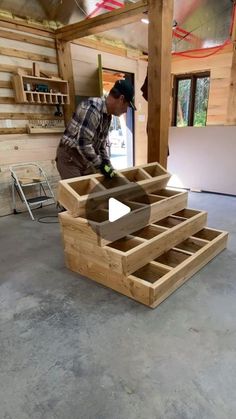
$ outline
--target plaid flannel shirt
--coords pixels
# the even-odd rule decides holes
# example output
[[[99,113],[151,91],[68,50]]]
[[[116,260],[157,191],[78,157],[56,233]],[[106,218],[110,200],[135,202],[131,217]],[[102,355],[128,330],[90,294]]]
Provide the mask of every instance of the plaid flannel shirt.
[[[108,134],[111,121],[111,115],[108,115],[104,96],[103,98],[91,98],[79,104],[63,135],[61,142],[69,147],[76,148],[78,152],[81,156],[86,166],[92,165],[97,168],[99,167],[102,161],[110,162],[110,161],[107,149],[108,143]]]

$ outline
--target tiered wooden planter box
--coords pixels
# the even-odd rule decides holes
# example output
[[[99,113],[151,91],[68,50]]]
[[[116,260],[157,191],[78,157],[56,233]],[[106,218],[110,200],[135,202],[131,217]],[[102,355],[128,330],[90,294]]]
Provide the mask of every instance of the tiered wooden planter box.
[[[115,184],[107,181],[99,174],[60,181],[58,197],[59,201],[68,211],[59,214],[64,242],[66,264],[68,268],[132,298],[144,304],[154,308],[222,250],[226,247],[228,233],[212,229],[206,227],[207,212],[187,208],[187,192],[182,192],[165,188],[170,176],[161,166],[155,163],[120,171],[120,179]],[[132,212],[112,223],[108,219],[108,201],[109,197],[115,197],[130,207]],[[87,220],[86,211],[86,204],[87,200],[94,200],[95,207]],[[137,183],[142,187],[142,195],[132,195],[132,190]],[[148,209],[149,219],[141,216]],[[96,185],[96,192],[92,192]]]

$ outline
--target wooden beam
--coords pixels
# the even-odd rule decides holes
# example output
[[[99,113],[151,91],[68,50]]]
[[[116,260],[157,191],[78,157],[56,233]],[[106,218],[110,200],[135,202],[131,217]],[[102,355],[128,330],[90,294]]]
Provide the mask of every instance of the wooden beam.
[[[149,58],[148,65],[148,162],[158,161],[163,167],[167,167],[168,140],[170,120],[169,116],[170,112],[171,72],[171,58],[172,36],[173,8],[173,0],[149,0],[148,5],[149,26],[148,31]]]
[[[74,83],[73,70],[71,54],[71,50],[70,43],[58,40],[56,42],[58,62],[59,74],[63,79],[68,81],[70,101],[70,105],[64,105],[64,115],[65,125],[69,122],[75,109],[75,92]]]
[[[233,17],[234,15],[234,21],[233,21],[231,37],[233,48],[232,63],[230,80],[229,95],[227,110],[227,124],[230,125],[236,125],[236,2],[234,5]]]
[[[80,22],[74,24],[68,25],[56,30],[56,38],[66,41],[70,41],[90,35],[92,35],[112,29],[134,22],[140,19],[143,13],[147,12],[147,8],[148,0],[140,0],[140,1],[104,14],[98,16],[93,18],[84,20]]]

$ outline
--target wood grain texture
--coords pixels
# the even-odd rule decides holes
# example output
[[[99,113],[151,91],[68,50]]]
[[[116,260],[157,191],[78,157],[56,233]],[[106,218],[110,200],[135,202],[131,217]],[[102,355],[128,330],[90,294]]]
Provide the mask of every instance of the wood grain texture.
[[[194,253],[186,251],[180,251],[184,258],[183,262],[181,258],[174,269],[170,266],[155,262],[152,262],[128,276],[114,271],[106,264],[98,264],[96,260],[92,257],[81,254],[74,254],[73,247],[69,243],[68,247],[65,239],[65,254],[66,264],[69,269],[80,274],[133,299],[152,308],[156,307],[200,269],[225,248],[227,243],[228,233],[219,231],[216,238],[207,240],[198,240],[204,244],[201,248]],[[205,230],[211,231],[210,228]],[[71,249],[73,253],[70,253]]]
[[[196,233],[204,227],[206,223],[207,215],[205,212],[198,212],[191,218],[182,220],[182,222],[172,227],[165,229],[160,233],[158,221],[152,229],[156,231],[156,235],[148,240],[136,235],[133,233],[131,239],[120,239],[118,250],[116,248],[116,244],[102,247],[96,245],[96,241],[87,241],[85,235],[81,235],[76,228],[72,228],[76,225],[72,216],[60,214],[60,221],[63,228],[63,234],[65,246],[65,250],[76,257],[89,255],[96,264],[112,270],[121,274],[128,275],[140,268],[170,249],[190,236]],[[127,240],[134,244],[133,248],[126,248]],[[136,228],[141,228],[137,219]],[[63,218],[66,218],[66,223],[63,222]],[[134,214],[133,218],[138,219]]]
[[[63,120],[63,117],[58,117],[52,114],[42,113],[9,113],[1,112],[0,115],[0,120],[10,119],[15,120]]]
[[[35,45],[43,46],[49,48],[55,49],[55,41],[53,41],[41,38],[34,37],[26,34],[19,33],[8,31],[1,29],[0,30],[0,37],[2,38],[9,39],[17,41],[19,41]]]
[[[165,168],[167,164],[169,125],[170,100],[171,82],[171,58],[172,36],[173,8],[173,0],[149,0],[148,15],[149,20],[148,37],[148,49],[149,53],[148,70],[148,162],[157,161]]]
[[[28,20],[22,21],[20,21],[16,19],[11,19],[5,18],[1,16],[0,20],[0,24],[1,28],[7,28],[21,31],[46,37],[55,39],[55,33],[54,29],[46,28],[42,25],[30,22],[30,23],[26,21]]]
[[[54,57],[47,55],[38,54],[34,53],[11,48],[0,47],[0,55],[3,55],[17,58],[21,58],[33,61],[45,62],[46,63],[57,64],[57,59]]]
[[[75,110],[75,93],[74,80],[71,53],[70,43],[57,40],[56,44],[58,61],[59,73],[63,79],[68,81],[69,89],[69,93],[70,103],[64,106],[64,116],[65,124],[68,124]]]
[[[174,269],[169,273],[168,273],[155,284],[154,284],[150,299],[151,307],[154,308],[156,307],[177,289],[181,286],[193,275],[204,266],[212,259],[223,250],[224,250],[227,244],[228,237],[228,233],[224,232],[219,232],[219,236],[197,252],[191,256],[185,261]]]

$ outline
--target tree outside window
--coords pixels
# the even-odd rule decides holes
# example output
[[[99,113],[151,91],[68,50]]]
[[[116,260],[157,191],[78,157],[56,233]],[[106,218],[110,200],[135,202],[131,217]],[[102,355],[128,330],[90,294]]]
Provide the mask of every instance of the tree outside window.
[[[172,125],[179,127],[193,126],[200,127],[206,125],[210,80],[210,74],[208,71],[207,73],[191,74],[180,76],[175,76],[174,83],[173,117]]]

